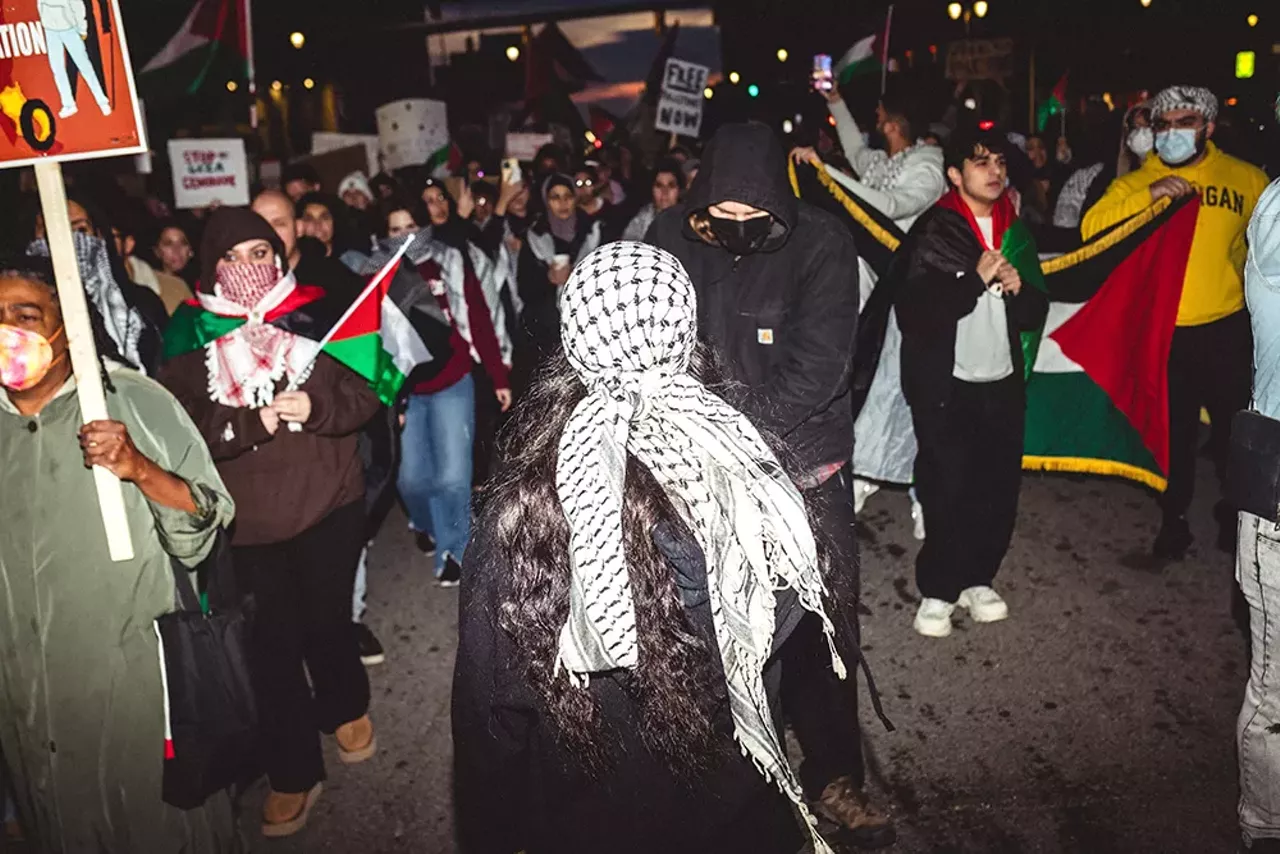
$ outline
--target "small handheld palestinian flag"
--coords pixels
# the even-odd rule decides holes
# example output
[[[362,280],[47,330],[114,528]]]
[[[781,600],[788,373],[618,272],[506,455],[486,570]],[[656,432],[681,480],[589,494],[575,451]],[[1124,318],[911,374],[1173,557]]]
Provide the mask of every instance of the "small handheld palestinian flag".
[[[412,241],[405,241],[391,259],[370,281],[354,302],[346,303],[316,287],[299,286],[283,303],[264,317],[265,322],[318,343],[317,355],[322,351],[366,379],[383,403],[393,404],[409,373],[418,365],[432,360],[431,353],[401,307],[409,301],[395,291],[400,287],[396,273]],[[183,304],[175,313],[165,334],[165,359],[169,359],[200,348],[244,325],[246,318],[217,315],[194,301]]]

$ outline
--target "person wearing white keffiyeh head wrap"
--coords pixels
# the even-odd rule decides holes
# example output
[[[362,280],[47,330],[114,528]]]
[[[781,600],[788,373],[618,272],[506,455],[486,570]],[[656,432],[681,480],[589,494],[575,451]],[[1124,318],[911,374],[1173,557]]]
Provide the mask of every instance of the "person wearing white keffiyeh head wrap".
[[[828,639],[831,668],[846,674],[824,606],[826,590],[803,498],[756,427],[698,380],[695,292],[676,257],[645,244],[619,241],[584,257],[560,293],[560,309],[566,361],[553,362],[519,416],[510,440],[516,453],[496,489],[467,558],[476,568],[465,575],[454,703],[457,800],[463,836],[485,835],[495,848],[510,843],[528,850],[592,850],[591,836],[608,827],[611,850],[729,851],[751,836],[716,824],[718,815],[734,809],[735,824],[752,825],[771,811],[732,802],[706,778],[689,792],[665,776],[682,758],[665,755],[674,744],[694,753],[703,746],[649,736],[656,730],[697,729],[696,714],[654,722],[644,698],[663,694],[657,672],[669,664],[659,631],[671,608],[644,552],[661,552],[656,565],[677,576],[669,599],[679,596],[722,684],[700,685],[696,674],[675,685],[695,711],[709,697],[719,705],[717,751],[723,753],[730,734],[744,760],[719,758],[734,775],[733,798],[765,779],[781,790],[812,823],[798,780],[789,765],[775,714],[779,699],[775,653],[806,611],[820,619]],[[536,736],[495,734],[491,722],[512,677],[542,694],[561,744],[573,741],[565,706],[587,703],[586,726],[598,734],[624,733],[612,773],[592,795],[544,805],[555,815],[530,817],[529,837],[481,820],[479,802],[499,797],[517,813],[525,784],[557,792],[556,780],[526,780],[540,769],[512,772],[507,744]],[[667,516],[639,538],[634,529],[646,500],[665,508]],[[674,798],[699,818],[666,822],[661,805]],[[633,797],[651,806],[645,823],[629,827],[635,816],[617,800]],[[669,793],[643,769],[659,752]],[[767,832],[747,846],[760,851],[796,850],[770,845]],[[539,522],[547,497],[561,506],[550,521]],[[511,669],[508,655],[525,664],[523,677]],[[815,851],[830,850],[814,829]],[[690,637],[686,627],[672,645]],[[569,743],[573,761],[585,762]]]

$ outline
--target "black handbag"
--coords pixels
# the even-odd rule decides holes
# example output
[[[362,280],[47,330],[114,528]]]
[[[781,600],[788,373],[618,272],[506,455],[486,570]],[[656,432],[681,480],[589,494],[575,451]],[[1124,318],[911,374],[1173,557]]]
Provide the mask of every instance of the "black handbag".
[[[204,610],[186,568],[173,561],[178,610],[157,618],[166,695],[166,740],[162,787],[163,802],[183,810],[201,806],[210,795],[257,777],[260,767],[256,705],[248,663],[248,619],[235,597],[224,592],[233,584],[230,548],[225,532],[220,532],[213,551],[197,570],[213,608]]]
[[[1252,411],[1240,411],[1233,419],[1229,451],[1224,486],[1224,497],[1235,509],[1245,511],[1274,523],[1280,523],[1280,421]]]

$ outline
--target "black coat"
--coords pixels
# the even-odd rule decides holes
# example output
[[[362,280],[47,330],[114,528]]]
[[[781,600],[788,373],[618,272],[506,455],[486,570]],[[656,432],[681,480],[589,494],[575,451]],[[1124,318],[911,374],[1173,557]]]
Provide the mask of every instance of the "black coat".
[[[850,234],[836,218],[797,199],[789,186],[783,150],[772,130],[763,125],[731,125],[721,129],[708,146],[698,176],[684,202],[658,215],[645,240],[674,254],[687,269],[697,292],[699,334],[715,351],[728,378],[742,387],[732,404],[788,443],[797,475],[852,458],[854,434],[849,388],[859,304],[857,252]],[[722,201],[737,201],[772,213],[774,220],[773,232],[761,251],[739,258],[701,238],[690,225],[690,216]]]
[[[557,740],[540,697],[525,680],[513,639],[498,627],[498,615],[512,569],[492,539],[494,506],[483,515],[467,553],[459,616],[459,640],[452,701],[456,821],[462,851],[468,854],[599,854],[718,854],[793,854],[804,843],[787,799],[744,758],[733,741],[726,685],[721,681],[715,689],[720,704],[714,722],[723,735],[722,758],[710,774],[690,786],[646,748],[638,733],[636,702],[623,686],[625,674],[596,674],[588,684],[606,729],[618,740],[612,767],[593,779],[585,775]],[[670,563],[690,626],[706,645],[717,673],[723,674],[713,631],[704,556],[689,534],[667,527],[655,529],[654,541]],[[763,672],[775,723],[781,733],[780,648],[804,613],[793,591],[779,591],[774,653]]]
[[[899,278],[895,292],[895,306],[903,338],[901,358],[903,394],[913,409],[945,405],[950,400],[955,361],[955,345],[958,322],[973,311],[986,287],[976,270],[983,248],[964,215],[937,205],[915,222],[888,275]],[[1009,344],[1015,375],[1024,375],[1024,362],[1019,332],[1040,328],[1049,309],[1046,295],[1026,282],[1017,296],[1005,297]]]

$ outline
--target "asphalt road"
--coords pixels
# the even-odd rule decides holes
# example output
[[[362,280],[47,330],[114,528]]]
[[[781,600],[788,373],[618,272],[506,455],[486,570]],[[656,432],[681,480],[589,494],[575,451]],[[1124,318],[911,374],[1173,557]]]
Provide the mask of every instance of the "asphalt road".
[[[1191,524],[1199,539],[1187,561],[1160,569],[1132,568],[1155,534],[1159,511],[1145,491],[1118,481],[1028,475],[1013,546],[997,583],[1013,612],[1005,623],[977,627],[961,617],[950,639],[932,640],[915,635],[910,625],[917,600],[913,578],[914,551],[905,493],[871,497],[863,513],[864,645],[897,732],[886,733],[862,704],[874,788],[897,819],[900,839],[890,852],[934,854],[1029,854],[1036,852],[1207,854],[1233,852],[1237,838],[1234,727],[1247,670],[1245,641],[1233,617],[1233,561],[1215,548],[1211,508],[1217,488],[1204,464]],[[398,516],[380,534],[371,556],[370,622],[388,649],[388,662],[371,670],[380,753],[362,766],[342,767],[328,746],[330,779],[305,832],[289,840],[266,842],[256,832],[261,787],[245,799],[245,828],[256,852],[453,852],[449,696],[455,646],[457,591],[438,590]],[[494,804],[494,821],[503,821],[502,804]]]

